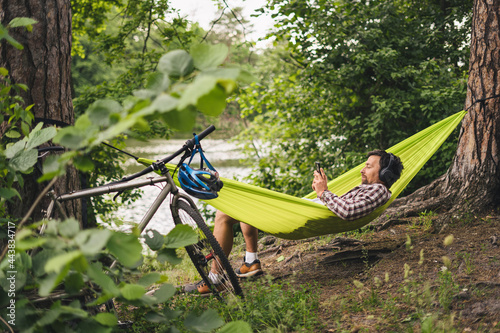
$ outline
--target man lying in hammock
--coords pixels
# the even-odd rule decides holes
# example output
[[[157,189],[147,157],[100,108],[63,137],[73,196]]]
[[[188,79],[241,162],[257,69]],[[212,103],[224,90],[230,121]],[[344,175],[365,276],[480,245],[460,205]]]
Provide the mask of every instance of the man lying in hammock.
[[[314,179],[312,185],[313,190],[317,193],[317,198],[312,201],[323,204],[339,217],[345,220],[354,220],[367,215],[387,202],[391,196],[389,189],[400,177],[403,166],[399,157],[381,150],[376,150],[368,153],[368,158],[364,167],[361,171],[361,185],[357,186],[340,197],[329,191],[327,185],[328,181],[323,169],[314,172]],[[235,271],[237,277],[244,278],[263,274],[257,251],[258,245],[258,229],[245,223],[239,223],[246,243],[246,252],[243,265]],[[224,251],[228,257],[233,247],[233,225],[240,222],[221,211],[217,211],[215,219],[214,235]],[[202,281],[195,286],[199,293],[204,294],[210,292],[208,287]],[[221,281],[214,266],[208,277],[216,284]]]

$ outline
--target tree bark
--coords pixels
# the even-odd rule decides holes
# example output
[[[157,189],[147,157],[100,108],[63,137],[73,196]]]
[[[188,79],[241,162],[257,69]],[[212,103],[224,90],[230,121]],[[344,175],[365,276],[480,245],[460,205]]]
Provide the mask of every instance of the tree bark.
[[[407,197],[395,200],[388,211],[389,215],[402,215],[411,216],[425,210],[438,210],[465,214],[485,212],[500,206],[500,165],[499,161],[500,135],[500,28],[499,24],[500,10],[500,3],[495,0],[475,0],[473,14],[468,85],[465,107],[468,112],[462,122],[457,151],[447,174],[441,177],[429,185],[418,190]]]
[[[21,94],[25,102],[25,106],[34,105],[31,110],[36,118],[40,118],[46,123],[51,120],[69,124],[74,124],[74,116],[71,92],[71,12],[70,1],[66,0],[0,0],[0,20],[5,27],[15,17],[29,17],[39,22],[33,26],[33,31],[29,32],[22,28],[11,29],[8,33],[25,47],[20,51],[4,41],[0,46],[0,67],[6,68],[13,83],[22,83],[27,85],[29,90]],[[35,176],[27,176],[21,194],[23,198],[22,203],[16,203],[9,207],[9,213],[15,216],[23,216],[27,211],[41,189],[41,185],[36,182]],[[58,193],[64,193],[80,187],[77,171],[73,168],[68,168],[67,175],[58,181],[54,191]],[[79,217],[81,209],[78,201],[67,206],[68,214]],[[41,213],[37,213],[33,218],[39,218]]]

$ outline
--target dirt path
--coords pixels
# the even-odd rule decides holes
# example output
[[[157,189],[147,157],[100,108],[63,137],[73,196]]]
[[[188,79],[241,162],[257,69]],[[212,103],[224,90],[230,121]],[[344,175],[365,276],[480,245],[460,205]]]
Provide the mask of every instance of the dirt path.
[[[421,331],[468,332],[500,332],[500,216],[495,215],[482,218],[475,217],[465,221],[450,222],[448,226],[439,231],[433,230],[431,220],[437,216],[403,220],[403,224],[393,226],[378,232],[368,232],[355,238],[343,235],[298,241],[279,240],[269,236],[261,240],[260,258],[266,273],[276,279],[282,279],[294,284],[302,285],[313,282],[321,289],[321,307],[318,315],[325,326],[324,332],[380,332]],[[445,246],[445,238],[453,234],[453,241]]]

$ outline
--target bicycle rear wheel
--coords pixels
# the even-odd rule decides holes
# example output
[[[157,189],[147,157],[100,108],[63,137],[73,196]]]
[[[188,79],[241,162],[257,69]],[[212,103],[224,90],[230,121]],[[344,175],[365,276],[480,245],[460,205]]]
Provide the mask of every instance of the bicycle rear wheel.
[[[186,247],[186,251],[203,280],[207,284],[214,295],[219,296],[223,293],[229,292],[238,296],[243,297],[243,293],[237,278],[230,263],[219,244],[206,224],[203,218],[197,209],[193,208],[190,204],[182,200],[178,200],[176,204],[171,208],[177,211],[177,218],[174,213],[174,223],[190,225],[195,231],[199,233],[199,241],[195,244]],[[215,286],[208,277],[211,270],[212,262],[215,262],[219,276],[221,276],[222,284]]]

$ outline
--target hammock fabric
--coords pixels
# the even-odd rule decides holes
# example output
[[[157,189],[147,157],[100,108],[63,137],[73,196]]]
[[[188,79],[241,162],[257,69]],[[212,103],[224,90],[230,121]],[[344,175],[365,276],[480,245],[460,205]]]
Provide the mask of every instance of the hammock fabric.
[[[343,220],[337,216],[325,206],[321,204],[222,177],[224,186],[220,192],[218,198],[207,201],[210,205],[240,221],[244,222],[272,235],[286,239],[303,239],[316,236],[344,232],[360,228],[380,216],[383,212],[402,191],[423,166],[438,149],[460,122],[467,111],[461,111],[429,127],[386,150],[393,153],[401,158],[404,168],[401,178],[391,187],[392,196],[388,202],[365,217],[352,221]],[[354,168],[328,183],[329,190],[340,196],[361,183],[361,177],[360,172],[365,162]],[[305,198],[315,198],[317,194],[313,191]],[[149,165],[149,160],[139,159],[138,162]],[[175,165],[167,165],[171,169],[175,169]]]

